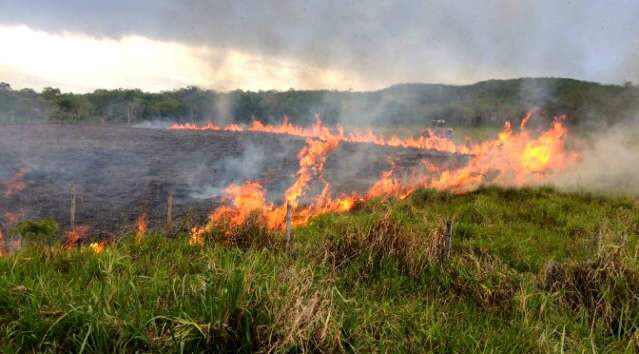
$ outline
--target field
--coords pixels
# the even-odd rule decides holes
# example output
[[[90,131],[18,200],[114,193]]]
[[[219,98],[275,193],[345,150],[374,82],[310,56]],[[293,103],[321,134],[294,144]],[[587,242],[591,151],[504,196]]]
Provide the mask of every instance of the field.
[[[203,131],[92,125],[39,124],[6,126],[0,131],[0,228],[6,248],[0,258],[0,351],[8,352],[496,352],[636,352],[639,348],[639,203],[636,197],[564,192],[547,187],[528,188],[470,187],[454,193],[421,188],[403,189],[393,187],[410,180],[413,166],[431,173],[451,172],[452,183],[437,185],[441,190],[462,183],[521,181],[568,162],[561,126],[537,135],[528,135],[523,126],[465,155],[419,147],[403,148],[353,140],[310,139],[272,132],[208,130]],[[329,184],[332,195],[352,201],[346,209],[320,209],[324,204],[313,204]],[[292,240],[285,243],[285,199],[297,203]],[[230,200],[224,187],[250,180],[264,187],[265,197],[247,184]],[[171,228],[164,228],[170,194],[174,221]],[[475,132],[471,139],[484,140],[489,130]],[[78,240],[73,232],[81,226],[89,230]],[[291,187],[301,183],[303,193],[290,195]],[[381,184],[383,193],[368,194]],[[310,219],[304,219],[303,210],[312,210]],[[350,191],[365,197],[350,199]],[[284,208],[268,206],[263,198]],[[75,215],[75,227],[71,228],[70,215]],[[268,223],[274,215],[279,224]]]
[[[343,214],[323,215],[294,230],[292,243],[286,247],[281,234],[269,232],[250,220],[229,237],[209,233],[204,246],[189,246],[187,233],[171,238],[154,231],[109,246],[100,254],[86,246],[70,251],[57,246],[33,245],[0,259],[0,346],[4,352],[112,352],[116,351],[187,352],[217,351],[304,352],[636,352],[639,348],[639,275],[638,260],[639,206],[634,198],[561,193],[548,188],[534,189],[483,188],[462,196],[422,189],[403,199],[374,199]],[[445,221],[453,220],[452,248],[448,257],[443,239]]]
[[[291,184],[299,167],[297,153],[304,144],[304,139],[281,135],[253,133],[174,131],[116,126],[61,124],[3,126],[0,131],[0,223],[11,228],[17,221],[53,217],[62,228],[68,228],[70,221],[71,188],[76,187],[77,199],[76,222],[89,227],[92,236],[99,239],[112,239],[133,228],[136,219],[144,214],[150,227],[161,227],[165,222],[168,193],[173,195],[173,212],[176,220],[191,219],[197,223],[206,219],[224,188],[232,182],[242,183],[246,180],[258,180],[265,188],[271,201],[281,199],[283,191]],[[344,143],[327,161],[325,174],[335,193],[367,190],[388,167],[388,158],[392,157],[401,165],[407,167],[425,158],[434,164],[457,163],[458,157],[435,152],[391,148],[365,144]],[[12,180],[21,184],[19,190],[8,192]],[[176,223],[175,232],[190,228]]]

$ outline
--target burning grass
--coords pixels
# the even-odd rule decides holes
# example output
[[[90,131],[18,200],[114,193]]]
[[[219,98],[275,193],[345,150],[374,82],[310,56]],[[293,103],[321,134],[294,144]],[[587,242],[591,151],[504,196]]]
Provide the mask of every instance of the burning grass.
[[[512,186],[523,186],[543,183],[548,175],[562,172],[576,163],[580,158],[577,152],[567,150],[565,146],[567,130],[563,123],[566,117],[556,117],[549,129],[532,132],[526,125],[537,111],[533,109],[523,118],[516,132],[508,121],[495,139],[468,146],[458,145],[446,138],[431,134],[427,137],[401,139],[397,136],[386,140],[369,131],[366,135],[352,133],[346,134],[340,126],[335,130],[328,129],[317,117],[316,124],[310,128],[297,127],[284,120],[280,126],[265,125],[256,120],[246,127],[235,125],[224,127],[210,125],[203,127],[192,125],[173,125],[172,129],[227,131],[234,132],[261,132],[306,137],[306,144],[298,153],[299,167],[295,180],[285,192],[282,205],[277,206],[265,199],[265,191],[259,181],[249,181],[241,185],[231,184],[225,190],[224,197],[229,203],[212,211],[207,225],[194,229],[192,240],[199,242],[201,232],[207,232],[221,224],[241,225],[252,212],[259,212],[270,230],[282,230],[287,222],[287,207],[293,207],[296,218],[293,222],[296,226],[306,223],[311,216],[350,210],[356,203],[380,196],[395,196],[404,198],[416,189],[425,187],[451,191],[459,193],[473,190],[483,185],[494,184]],[[384,172],[365,194],[352,193],[348,195],[333,196],[330,184],[324,176],[324,166],[329,155],[336,150],[341,142],[360,143],[409,148],[421,150],[436,150],[448,153],[470,153],[470,159],[465,166],[457,169],[442,168],[425,159],[415,168],[410,171],[399,171],[394,162],[390,161],[391,169]],[[313,182],[321,185],[320,192],[313,195],[309,191]]]
[[[61,245],[31,245],[0,259],[0,347],[3,351],[94,352],[130,351],[381,352],[443,352],[488,351],[549,352],[570,351],[633,352],[638,350],[639,322],[639,270],[638,255],[639,206],[635,199],[559,193],[551,189],[506,189],[492,187],[461,195],[422,189],[404,198],[374,198],[345,213],[321,215],[294,229],[292,243],[286,248],[281,231],[268,229],[259,213],[253,214],[237,229],[213,229],[196,248],[189,244],[190,233],[168,238],[149,228],[141,239],[135,229],[126,240],[110,244],[88,243],[69,249]],[[455,221],[451,258],[442,257],[444,220]]]

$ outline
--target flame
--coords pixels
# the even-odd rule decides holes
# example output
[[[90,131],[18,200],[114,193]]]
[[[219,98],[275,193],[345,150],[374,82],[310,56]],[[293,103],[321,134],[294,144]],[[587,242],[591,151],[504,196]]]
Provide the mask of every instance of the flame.
[[[352,203],[341,201],[336,205],[330,199],[330,184],[324,179],[323,174],[324,165],[329,154],[338,147],[339,142],[333,139],[327,140],[318,140],[309,138],[298,154],[299,162],[299,167],[294,183],[285,191],[283,204],[278,207],[266,200],[265,193],[261,184],[255,181],[249,181],[242,185],[231,184],[225,190],[222,199],[230,204],[215,209],[211,214],[208,222],[203,228],[193,228],[188,244],[195,245],[203,245],[203,234],[217,226],[222,229],[229,231],[245,222],[253,214],[259,215],[265,222],[267,228],[273,230],[282,228],[286,222],[286,208],[288,203],[294,208],[299,207],[299,200],[307,191],[309,183],[315,179],[319,179],[324,185],[322,191],[313,201],[310,206],[300,209],[296,214],[295,224],[305,223],[313,215],[331,210],[349,210]]]
[[[495,139],[472,145],[455,145],[451,140],[431,134],[427,137],[401,139],[395,136],[385,139],[369,131],[364,134],[345,134],[343,129],[329,130],[317,117],[313,127],[304,128],[293,125],[285,118],[279,126],[267,125],[255,120],[246,128],[236,125],[220,127],[214,125],[198,126],[190,124],[171,126],[175,129],[265,132],[276,134],[287,134],[306,138],[306,145],[298,152],[299,166],[295,181],[286,191],[281,205],[277,206],[266,200],[262,186],[257,181],[250,181],[240,185],[232,184],[225,189],[223,200],[226,204],[217,208],[211,213],[208,223],[202,227],[193,229],[189,243],[193,245],[203,245],[203,234],[217,227],[228,230],[245,222],[252,213],[257,213],[264,219],[268,228],[281,231],[286,223],[286,209],[289,204],[294,208],[293,225],[305,224],[311,216],[332,212],[348,211],[358,202],[381,196],[393,196],[404,198],[416,189],[425,187],[461,193],[475,189],[484,184],[495,184],[513,186],[542,183],[549,173],[564,170],[580,159],[579,155],[565,150],[567,130],[563,124],[564,116],[556,118],[549,129],[535,134],[527,128],[527,124],[537,110],[533,110],[523,117],[518,131],[514,132],[509,121]],[[396,165],[391,160],[391,168],[381,173],[379,180],[363,196],[356,193],[331,198],[330,184],[323,177],[323,171],[328,155],[339,147],[340,142],[351,142],[434,150],[466,154],[470,159],[465,166],[457,169],[446,169],[438,167],[425,160],[408,177],[398,178]],[[309,190],[309,185],[314,181],[319,181],[323,186],[319,194],[305,203],[301,202]]]
[[[10,197],[24,190],[26,186],[24,179],[26,172],[26,168],[23,167],[18,170],[12,178],[5,186],[5,197],[9,198]]]
[[[67,249],[74,248],[81,239],[85,238],[89,230],[88,226],[81,225],[75,226],[68,230],[65,234],[65,239],[64,244]]]
[[[0,229],[0,256],[4,256],[8,253],[7,252],[4,235],[1,227]]]
[[[141,213],[136,220],[136,239],[139,240],[145,239],[144,238],[147,232],[147,230],[146,213]]]
[[[432,181],[424,186],[461,192],[474,189],[483,184],[497,184],[517,187],[522,185],[543,183],[545,174],[554,171],[561,171],[579,160],[578,154],[565,151],[565,139],[567,135],[567,130],[563,124],[565,117],[561,116],[554,120],[550,129],[543,132],[536,138],[530,136],[530,132],[524,129],[516,133],[512,132],[511,125],[507,123],[499,135],[497,140],[485,142],[473,147],[471,160],[464,168],[454,171],[442,171],[438,179]]]
[[[379,180],[372,186],[366,194],[366,199],[389,195],[393,195],[398,196],[403,199],[415,188],[410,187],[410,183],[402,183],[399,179],[395,178],[396,168],[394,161],[390,160],[391,169],[381,173]]]
[[[298,201],[305,191],[305,190],[314,177],[321,179],[324,185],[323,193],[320,195],[320,199],[325,197],[324,189],[328,188],[328,182],[324,179],[323,174],[324,165],[329,153],[335,150],[340,143],[336,140],[332,139],[323,141],[319,140],[307,139],[306,144],[298,154],[299,163],[300,167],[297,173],[297,178],[292,186],[288,188],[285,194],[285,200],[293,206],[294,208],[298,206]],[[317,200],[316,203],[320,203],[324,200]]]
[[[446,137],[433,134],[430,130],[427,136],[400,138],[397,134],[388,138],[375,134],[370,128],[365,132],[353,132],[345,133],[344,128],[339,126],[332,130],[324,125],[319,116],[315,116],[315,123],[309,128],[302,127],[291,124],[285,115],[280,125],[272,125],[263,123],[254,119],[248,126],[244,127],[237,124],[232,124],[225,126],[220,126],[213,124],[200,125],[192,123],[172,123],[168,129],[179,130],[210,131],[243,132],[256,132],[276,134],[281,134],[328,141],[360,143],[365,143],[386,146],[440,151],[451,153],[470,153],[466,145],[458,145]]]
[[[188,243],[191,246],[203,246],[204,244],[204,236],[205,228],[192,227],[191,234]]]
[[[104,242],[92,242],[89,246],[88,248],[95,253],[98,254],[102,253],[104,251],[105,247],[106,246]]]
[[[241,186],[234,184],[229,185],[225,190],[223,199],[232,203],[228,206],[222,206],[218,208],[211,214],[210,219],[213,224],[224,224],[228,227],[234,227],[243,223],[255,211],[274,211],[274,205],[266,201],[263,187],[257,182],[248,182]],[[277,222],[277,218],[272,218],[270,222],[267,218],[268,227],[275,227],[269,224],[272,222]]]

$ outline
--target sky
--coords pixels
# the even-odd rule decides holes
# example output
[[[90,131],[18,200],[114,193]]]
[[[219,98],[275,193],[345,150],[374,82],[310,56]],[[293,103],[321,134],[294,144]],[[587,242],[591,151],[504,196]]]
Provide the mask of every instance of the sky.
[[[136,0],[0,0],[0,81],[9,83],[15,88],[58,87],[64,91],[89,92],[99,88],[139,88],[151,91],[168,90],[191,85],[223,91],[236,89],[255,90],[319,89],[372,90],[403,82],[466,84],[486,79],[542,76],[565,77],[608,83],[639,82],[639,0],[553,0],[491,0],[331,1],[299,1],[277,0],[266,1]]]

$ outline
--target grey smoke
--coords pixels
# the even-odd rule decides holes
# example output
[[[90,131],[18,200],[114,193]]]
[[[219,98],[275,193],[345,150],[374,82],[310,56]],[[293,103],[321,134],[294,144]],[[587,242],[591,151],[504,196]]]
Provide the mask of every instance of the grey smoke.
[[[213,170],[219,171],[217,179],[212,183],[202,185],[195,178],[191,183],[192,192],[190,196],[196,199],[206,199],[217,198],[223,195],[225,188],[231,184],[241,184],[248,181],[256,180],[264,170],[266,163],[271,159],[278,160],[289,154],[295,154],[291,151],[286,151],[268,152],[268,153],[248,139],[242,139],[242,151],[240,155],[236,156],[228,156],[221,159],[212,165],[200,164],[193,172],[192,176],[194,177],[209,173]]]
[[[135,128],[156,129],[167,129],[171,126],[172,122],[168,120],[152,120],[148,121],[144,121],[133,125],[131,126]]]

